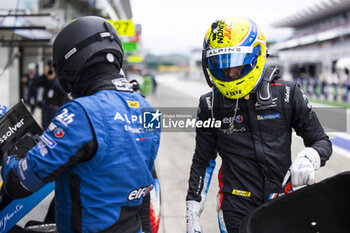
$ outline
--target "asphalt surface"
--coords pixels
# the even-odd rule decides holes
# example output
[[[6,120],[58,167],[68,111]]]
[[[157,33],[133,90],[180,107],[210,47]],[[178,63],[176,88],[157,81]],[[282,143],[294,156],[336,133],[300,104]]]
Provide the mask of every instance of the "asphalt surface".
[[[161,220],[159,233],[171,233],[186,232],[185,203],[190,167],[195,145],[195,132],[164,132],[161,136],[161,141],[158,156],[156,162],[156,167],[160,183],[161,193]],[[198,102],[198,98],[181,92],[177,89],[172,88],[165,80],[158,84],[157,93],[146,98],[156,107],[190,107],[197,108]],[[221,161],[218,157],[210,188],[208,195],[205,209],[201,216],[201,223],[204,233],[212,233],[219,232],[216,211],[216,197],[218,190],[217,174]],[[350,158],[334,152],[327,164],[316,172],[317,181],[319,181],[343,171],[350,170]],[[304,148],[302,139],[293,135],[292,154],[295,154]]]
[[[161,189],[161,219],[159,233],[173,233],[186,232],[186,222],[185,215],[186,211],[185,202],[189,175],[192,158],[194,152],[195,140],[195,132],[167,132],[161,134],[161,141],[158,154],[156,161],[156,167]],[[191,107],[196,110],[198,103],[198,99],[180,92],[159,83],[156,95],[153,95],[148,98],[154,107]],[[216,198],[218,183],[217,178],[217,173],[218,169],[215,169],[208,196],[206,207],[201,216],[202,227],[204,232],[219,232],[216,214]],[[218,160],[216,168],[220,167],[220,163]]]

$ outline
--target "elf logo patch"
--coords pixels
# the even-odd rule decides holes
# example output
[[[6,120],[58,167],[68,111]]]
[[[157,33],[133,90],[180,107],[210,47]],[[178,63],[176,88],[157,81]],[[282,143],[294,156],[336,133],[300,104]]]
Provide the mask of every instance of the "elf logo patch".
[[[139,199],[143,197],[153,188],[153,184],[152,184],[149,186],[143,187],[136,189],[133,190],[129,193],[128,198],[129,201],[134,200],[135,200]]]

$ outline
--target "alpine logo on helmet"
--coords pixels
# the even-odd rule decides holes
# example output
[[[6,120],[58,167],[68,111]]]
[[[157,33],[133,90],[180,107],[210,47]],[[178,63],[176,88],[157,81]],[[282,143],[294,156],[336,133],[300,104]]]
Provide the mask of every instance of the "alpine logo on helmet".
[[[227,47],[215,49],[208,50],[206,54],[207,57],[214,56],[220,54],[238,53],[251,53],[253,51],[253,47],[249,46],[242,46],[238,47],[238,46],[236,47]]]

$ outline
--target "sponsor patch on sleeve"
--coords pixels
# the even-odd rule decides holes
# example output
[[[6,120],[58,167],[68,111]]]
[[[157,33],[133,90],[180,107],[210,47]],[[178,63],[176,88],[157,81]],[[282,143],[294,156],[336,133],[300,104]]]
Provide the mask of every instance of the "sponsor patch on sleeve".
[[[58,144],[49,136],[45,133],[41,136],[41,141],[47,146],[52,149],[53,148]]]
[[[62,128],[59,128],[55,129],[53,133],[56,138],[62,138],[65,134],[64,130]]]
[[[65,134],[64,130],[63,129],[58,127],[57,125],[52,122],[51,122],[49,126],[48,127],[49,131],[52,132],[55,138],[62,138]]]
[[[69,113],[67,109],[68,108],[64,108],[60,114],[56,116],[56,118],[55,119],[65,126],[67,127],[70,124],[74,121],[74,118],[75,114],[73,113]]]
[[[129,107],[135,108],[139,108],[139,102],[135,101],[127,101]]]
[[[48,151],[48,150],[43,142],[42,141],[38,143],[37,146],[39,150],[42,157],[45,157],[47,155]]]

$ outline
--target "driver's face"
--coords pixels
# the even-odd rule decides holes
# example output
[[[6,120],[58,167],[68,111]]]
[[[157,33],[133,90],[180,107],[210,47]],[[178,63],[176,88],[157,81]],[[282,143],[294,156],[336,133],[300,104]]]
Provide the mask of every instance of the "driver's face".
[[[223,70],[225,77],[226,80],[228,81],[232,81],[238,79],[240,77],[242,69],[243,69],[244,65],[235,67],[228,68],[224,68]]]

